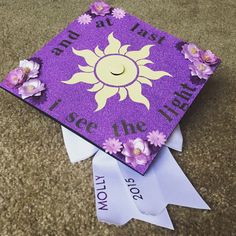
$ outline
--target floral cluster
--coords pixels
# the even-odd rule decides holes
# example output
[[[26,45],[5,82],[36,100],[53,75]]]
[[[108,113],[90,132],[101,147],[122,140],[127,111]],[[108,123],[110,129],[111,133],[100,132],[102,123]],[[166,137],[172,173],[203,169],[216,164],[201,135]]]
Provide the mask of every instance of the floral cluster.
[[[193,76],[197,76],[198,78],[207,80],[209,77],[213,72],[212,66],[216,65],[219,61],[219,58],[209,50],[204,51],[204,50],[199,49],[195,44],[189,43],[190,44],[187,43],[183,45],[182,50],[183,55],[184,53],[185,58],[192,62],[193,63],[189,65],[189,69],[191,70],[191,75]]]
[[[147,141],[144,140],[140,138],[132,139],[129,140],[125,143],[120,142],[119,139],[114,138],[110,138],[106,140],[103,144],[104,151],[110,154],[114,154],[121,153],[125,158],[125,162],[135,168],[139,165],[145,166],[151,159],[151,156],[152,152],[150,146],[151,145],[155,146],[156,147],[160,147],[165,144],[166,140],[166,135],[165,135],[157,130],[150,132],[147,136]]]
[[[79,23],[84,25],[88,24],[92,22],[92,18],[98,16],[112,15],[113,17],[117,19],[121,19],[125,16],[125,12],[123,9],[117,8],[111,8],[105,1],[101,0],[99,1],[95,1],[92,5],[91,3],[90,8],[88,12],[80,16],[77,20]]]
[[[21,95],[22,99],[25,99],[29,97],[36,96],[41,96],[42,91],[46,90],[45,89],[45,84],[40,81],[40,80],[36,78],[38,77],[40,68],[40,64],[32,60],[24,60],[20,61],[19,66],[13,70],[9,72],[4,81],[5,81],[6,85],[12,88],[14,88],[18,89],[18,93]]]

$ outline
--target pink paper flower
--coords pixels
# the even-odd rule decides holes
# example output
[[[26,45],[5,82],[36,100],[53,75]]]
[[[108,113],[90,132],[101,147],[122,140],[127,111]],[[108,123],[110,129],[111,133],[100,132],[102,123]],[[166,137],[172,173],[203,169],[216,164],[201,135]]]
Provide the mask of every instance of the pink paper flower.
[[[114,138],[110,138],[104,141],[106,142],[103,143],[103,147],[105,151],[106,152],[110,154],[116,154],[116,153],[121,151],[122,147],[122,143],[117,139]]]
[[[194,44],[190,43],[188,44],[184,44],[182,50],[183,55],[184,53],[185,59],[191,60],[189,61],[193,62],[197,60],[199,60],[200,54],[200,49]]]
[[[84,24],[85,25],[91,23],[92,19],[92,17],[91,16],[87,14],[84,14],[80,16],[77,20],[80,24]]]
[[[16,86],[21,84],[24,81],[25,77],[25,73],[23,69],[21,68],[17,68],[9,72],[5,79],[7,86],[8,86],[12,88]]]
[[[194,64],[189,65],[190,71],[191,69],[191,74],[192,76],[196,76],[200,78],[201,79],[205,79],[206,81],[213,72],[210,66],[201,62],[196,61],[194,62],[192,63]]]
[[[110,6],[106,3],[103,1],[98,1],[94,2],[94,3],[90,5],[91,13],[102,16],[104,16],[110,12]]]
[[[159,146],[160,147],[165,144],[166,140],[166,135],[164,135],[161,131],[160,133],[157,129],[156,131],[149,132],[148,136],[147,137],[148,141],[150,144],[155,146],[155,147]]]
[[[200,53],[200,57],[202,61],[203,62],[208,64],[211,65],[217,64],[217,63],[219,60],[219,58],[209,50],[205,50],[207,51],[201,51]]]
[[[37,63],[33,61],[23,60],[21,62],[20,60],[19,67],[23,68],[24,71],[28,78],[28,79],[33,78],[37,78],[39,73],[40,65]]]
[[[41,92],[45,90],[45,86],[44,83],[40,83],[42,82],[38,79],[31,79],[27,81],[20,87],[18,89],[19,94],[22,96],[22,99],[25,99],[32,96],[41,96]]]
[[[136,140],[128,140],[124,145],[123,144],[124,148],[122,151],[122,153],[125,157],[125,162],[132,165],[134,168],[138,165],[146,165],[147,163],[150,159],[150,155],[151,153],[147,142],[139,138],[134,139]]]
[[[125,15],[125,11],[124,10],[119,8],[115,8],[112,12],[112,16],[117,19],[122,19]]]

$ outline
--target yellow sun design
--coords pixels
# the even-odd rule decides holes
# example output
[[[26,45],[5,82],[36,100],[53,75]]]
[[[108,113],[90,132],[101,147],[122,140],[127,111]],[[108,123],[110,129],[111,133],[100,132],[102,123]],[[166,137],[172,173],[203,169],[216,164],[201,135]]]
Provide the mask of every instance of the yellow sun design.
[[[108,37],[109,45],[102,52],[97,45],[95,52],[88,50],[77,50],[73,48],[73,53],[81,57],[83,57],[88,65],[84,66],[79,65],[79,68],[82,72],[75,73],[70,80],[61,82],[68,84],[75,84],[81,82],[94,85],[87,91],[96,92],[95,99],[97,103],[97,107],[96,112],[104,108],[108,99],[119,93],[121,102],[126,99],[128,95],[133,102],[144,104],[148,110],[150,106],[149,100],[142,94],[142,84],[152,86],[151,80],[157,80],[164,76],[168,76],[172,77],[170,74],[164,71],[154,71],[144,65],[154,62],[146,59],[150,53],[150,48],[155,45],[146,45],[138,51],[128,51],[129,44],[121,46],[121,42],[113,36],[112,32]]]

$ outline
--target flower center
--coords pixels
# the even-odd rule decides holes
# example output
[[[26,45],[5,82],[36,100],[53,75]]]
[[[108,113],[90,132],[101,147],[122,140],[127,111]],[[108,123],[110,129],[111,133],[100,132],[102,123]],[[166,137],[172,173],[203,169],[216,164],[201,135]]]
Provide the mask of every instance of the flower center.
[[[26,67],[25,69],[24,67],[24,72],[27,74],[29,74],[31,70],[29,69],[31,68]]]
[[[31,85],[30,84],[27,88],[27,92],[32,92],[35,88],[35,86]]]
[[[133,151],[134,155],[140,155],[141,154],[141,150],[139,148],[135,148]]]
[[[208,62],[209,60],[210,62],[210,56],[206,55],[204,56],[204,60]]]
[[[15,81],[18,81],[18,79],[19,78],[15,77],[14,76],[13,81],[17,82]]]
[[[96,6],[96,10],[98,11],[102,11],[103,9],[103,7],[101,6]]]
[[[197,52],[196,48],[192,48],[191,51],[192,54],[197,54]]]
[[[200,64],[198,67],[200,71],[204,71],[206,68],[204,64]]]

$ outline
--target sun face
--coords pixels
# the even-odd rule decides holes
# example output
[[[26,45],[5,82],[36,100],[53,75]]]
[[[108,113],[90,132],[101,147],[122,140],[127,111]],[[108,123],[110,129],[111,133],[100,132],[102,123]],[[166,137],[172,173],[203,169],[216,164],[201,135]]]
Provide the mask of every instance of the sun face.
[[[94,52],[90,50],[77,50],[73,48],[73,53],[85,59],[87,66],[83,66],[79,65],[80,72],[74,74],[70,80],[61,82],[68,84],[76,84],[81,82],[93,85],[88,91],[96,93],[95,95],[95,99],[97,103],[97,109],[94,111],[99,111],[105,107],[107,100],[118,93],[120,97],[119,101],[123,101],[128,97],[134,102],[145,105],[147,109],[150,109],[150,105],[149,101],[142,93],[142,85],[144,84],[152,86],[152,81],[157,80],[164,76],[172,77],[170,74],[164,71],[153,71],[145,65],[153,62],[147,59],[150,53],[150,48],[155,45],[146,45],[138,51],[128,51],[129,44],[121,46],[121,42],[113,36],[112,32],[108,37],[109,45],[102,52],[97,45]]]

